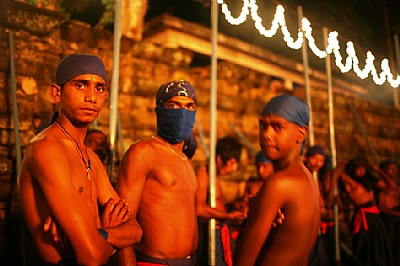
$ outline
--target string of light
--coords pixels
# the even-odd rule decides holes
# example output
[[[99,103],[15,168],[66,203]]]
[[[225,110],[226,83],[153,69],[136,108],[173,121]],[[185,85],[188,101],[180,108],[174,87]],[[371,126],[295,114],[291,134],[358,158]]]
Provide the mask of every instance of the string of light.
[[[312,32],[311,22],[306,18],[302,18],[301,28],[298,29],[296,41],[292,36],[286,25],[285,14],[285,9],[280,5],[276,6],[276,11],[269,30],[264,27],[262,18],[258,14],[258,9],[257,0],[243,0],[243,5],[240,13],[238,17],[233,17],[228,5],[222,0],[217,0],[226,19],[231,25],[239,25],[246,21],[249,14],[254,22],[254,25],[261,35],[270,38],[274,36],[280,28],[287,46],[293,49],[301,49],[305,37],[312,52],[317,56],[322,59],[328,55],[333,54],[335,58],[335,63],[342,73],[346,73],[353,70],[359,78],[364,79],[371,75],[374,82],[378,85],[382,85],[387,81],[394,89],[400,86],[400,73],[395,79],[389,66],[389,62],[386,58],[381,61],[381,71],[379,74],[374,65],[375,57],[369,50],[366,54],[365,64],[363,70],[359,65],[359,60],[355,51],[354,44],[350,41],[346,43],[346,52],[347,56],[343,64],[343,58],[340,52],[340,44],[338,40],[338,32],[333,31],[328,34],[328,43],[326,49],[321,49],[317,47]]]

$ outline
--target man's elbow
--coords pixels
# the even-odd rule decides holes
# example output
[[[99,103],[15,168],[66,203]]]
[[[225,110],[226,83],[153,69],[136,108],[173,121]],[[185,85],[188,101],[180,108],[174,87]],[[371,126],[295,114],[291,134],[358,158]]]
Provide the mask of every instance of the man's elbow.
[[[77,254],[76,258],[78,266],[79,265],[105,265],[107,264],[109,259],[113,253],[112,252],[112,248],[106,250],[102,250],[98,248],[93,248],[92,250],[85,252],[87,253],[83,252],[81,254]]]
[[[133,244],[136,244],[140,242],[143,234],[143,230],[142,229],[138,224],[133,231],[132,229],[132,234]]]

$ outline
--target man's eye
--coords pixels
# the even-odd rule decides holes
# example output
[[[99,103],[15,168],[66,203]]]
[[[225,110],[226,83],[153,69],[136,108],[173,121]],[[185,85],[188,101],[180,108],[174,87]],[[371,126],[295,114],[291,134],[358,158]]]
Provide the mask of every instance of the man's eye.
[[[76,82],[75,87],[79,89],[84,89],[85,87],[86,86],[82,83],[77,83]]]
[[[187,109],[190,110],[195,110],[196,109],[196,105],[194,104],[192,104],[188,106]]]
[[[105,91],[105,87],[103,86],[97,86],[96,89],[97,92],[101,92]]]
[[[177,105],[173,103],[168,103],[164,106],[167,108],[179,108],[175,106]]]

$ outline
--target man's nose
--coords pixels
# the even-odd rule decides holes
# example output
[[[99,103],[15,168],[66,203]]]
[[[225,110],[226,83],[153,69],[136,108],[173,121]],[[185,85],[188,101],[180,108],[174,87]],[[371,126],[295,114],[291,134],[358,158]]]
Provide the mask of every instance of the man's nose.
[[[89,87],[85,96],[85,101],[88,101],[94,103],[97,101],[96,92],[95,94],[94,88]]]

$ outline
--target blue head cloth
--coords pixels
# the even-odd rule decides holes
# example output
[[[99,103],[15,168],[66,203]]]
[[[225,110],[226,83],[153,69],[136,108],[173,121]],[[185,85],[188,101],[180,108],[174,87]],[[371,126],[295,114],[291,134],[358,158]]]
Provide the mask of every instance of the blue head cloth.
[[[168,82],[160,86],[156,96],[156,106],[161,106],[167,101],[171,98],[175,96],[183,96],[188,97],[194,100],[197,105],[197,101],[194,88],[191,85],[188,81],[182,80],[173,80],[175,81]]]
[[[268,157],[267,159],[262,151],[259,151],[256,155],[255,159],[255,163],[256,165],[260,163],[272,163],[272,162]]]
[[[386,168],[393,164],[397,164],[396,160],[392,159],[387,159],[385,160],[381,162],[380,161],[379,167],[380,169],[385,170],[386,170]]]
[[[68,81],[80,75],[87,74],[92,74],[97,75],[103,78],[108,85],[108,80],[106,70],[102,60],[98,56],[85,54],[71,54],[62,60],[59,64],[56,70],[55,76],[57,85],[62,85]]]
[[[195,154],[197,147],[197,142],[195,137],[193,133],[191,133],[189,137],[184,141],[183,152],[189,159],[193,159],[192,158]]]
[[[34,134],[37,135],[44,130],[54,123],[58,116],[59,116],[59,112],[57,111],[54,113],[53,113],[52,117],[50,119],[39,125],[40,126],[36,129]]]
[[[263,108],[260,115],[264,116],[268,114],[273,114],[281,117],[285,119],[290,122],[294,123],[302,127],[308,127],[309,121],[309,108],[307,104],[301,98],[287,94],[283,95],[277,96],[271,99]]]
[[[323,155],[321,156],[326,156],[326,154],[324,148],[320,145],[316,145],[309,147],[305,155],[308,156],[312,156],[318,154]]]

